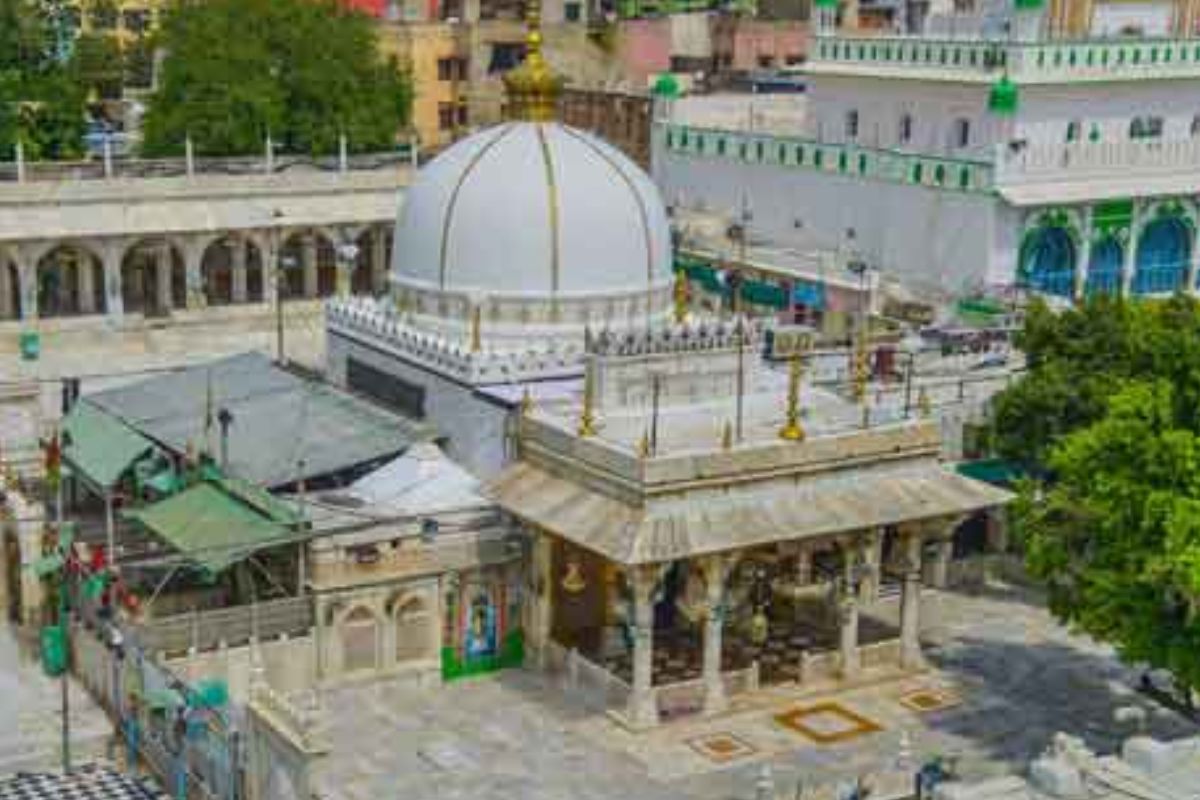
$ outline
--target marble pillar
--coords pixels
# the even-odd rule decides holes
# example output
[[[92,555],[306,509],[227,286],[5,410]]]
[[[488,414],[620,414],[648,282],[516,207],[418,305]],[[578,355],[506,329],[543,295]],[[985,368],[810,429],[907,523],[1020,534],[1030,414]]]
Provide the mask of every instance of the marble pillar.
[[[245,303],[247,298],[247,243],[241,239],[235,239],[230,246],[231,292],[231,302],[235,304]]]
[[[124,248],[117,243],[111,242],[104,249],[102,259],[102,271],[103,289],[105,300],[105,311],[111,317],[122,317],[124,312],[123,282],[122,267]]]
[[[14,268],[5,260],[0,257],[0,319],[7,320],[17,318],[18,310],[13,301]]]
[[[874,604],[878,601],[882,577],[883,531],[879,529],[865,532],[860,551],[862,562],[865,567],[859,589],[859,602],[864,605]]]
[[[721,671],[723,627],[725,614],[724,596],[730,565],[728,558],[723,556],[710,556],[702,562],[706,593],[703,660],[702,675],[705,690],[704,701],[704,714],[719,714],[727,708],[728,703]]]
[[[370,264],[372,293],[377,294],[383,294],[387,288],[387,278],[389,266],[387,262],[386,233],[383,229],[377,228],[371,232],[370,241]]]
[[[81,314],[92,314],[96,312],[95,295],[95,267],[94,262],[90,254],[86,252],[79,252],[75,271],[76,285],[77,311]],[[62,269],[62,253],[59,253],[59,269]]]
[[[1078,260],[1073,276],[1072,296],[1077,302],[1084,299],[1086,293],[1087,279],[1091,258],[1091,250],[1093,242],[1093,209],[1090,205],[1083,210],[1083,233]]]
[[[634,637],[632,659],[632,688],[628,713],[630,724],[636,728],[654,727],[658,722],[657,700],[652,685],[653,651],[653,594],[658,581],[659,571],[653,566],[642,565],[630,568],[630,578],[633,600]]]
[[[185,265],[186,305],[188,309],[197,309],[204,308],[207,304],[204,276],[202,270],[204,248],[196,244],[185,248],[184,258]]]
[[[535,532],[531,554],[529,595],[531,599],[529,606],[529,620],[528,629],[532,642],[531,654],[535,654],[537,667],[544,670],[546,666],[546,649],[551,636],[553,614],[552,603],[553,594],[552,559],[553,540],[544,533]]]
[[[155,282],[156,294],[155,300],[156,310],[160,313],[167,313],[174,306],[173,293],[173,262],[171,245],[164,243],[157,246],[154,252],[154,268],[156,272],[156,278]]]
[[[1009,548],[1008,513],[1006,508],[1000,507],[989,511],[987,515],[987,542],[989,551],[993,553],[1006,553]]]
[[[1129,229],[1129,235],[1125,246],[1120,289],[1121,295],[1127,297],[1131,295],[1136,268],[1136,258],[1142,222],[1142,208],[1140,203],[1134,199],[1132,216]]]
[[[923,663],[919,639],[922,542],[920,536],[915,533],[909,533],[902,541],[903,550],[901,564],[903,572],[900,618],[900,662],[902,667],[908,669],[920,667]]]
[[[813,562],[812,561],[812,548],[806,544],[801,543],[797,551],[796,572],[796,581],[798,586],[806,586],[812,583]]]
[[[861,657],[859,647],[859,617],[858,600],[853,592],[845,591],[841,599],[839,607],[840,637],[840,654],[841,676],[845,679],[852,679],[861,673]]]
[[[18,260],[16,265],[17,269],[17,280],[19,285],[20,315],[22,320],[36,320],[39,316],[38,279],[36,262],[30,261],[22,262]]]
[[[301,250],[301,264],[303,283],[303,296],[309,299],[317,297],[319,292],[318,261],[318,254],[317,241],[314,235],[310,234],[302,237]]]

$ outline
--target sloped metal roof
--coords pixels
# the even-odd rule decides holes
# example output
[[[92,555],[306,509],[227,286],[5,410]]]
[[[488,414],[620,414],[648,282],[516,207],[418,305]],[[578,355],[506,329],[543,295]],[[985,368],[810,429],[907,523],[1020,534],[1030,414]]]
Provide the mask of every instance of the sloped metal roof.
[[[153,442],[129,427],[121,420],[95,407],[82,403],[77,405],[63,421],[64,446],[63,451],[64,462],[87,481],[104,491],[110,489],[133,463],[154,447]]]
[[[189,446],[219,454],[220,432],[214,417],[219,409],[226,408],[234,415],[229,434],[229,465],[226,472],[259,486],[271,488],[395,456],[415,442],[432,438],[430,426],[399,416],[327,384],[305,378],[278,367],[265,355],[254,351],[87,396],[83,402],[118,418],[139,433],[182,455]],[[210,411],[215,420],[206,425]]]
[[[683,492],[633,505],[526,463],[518,463],[505,470],[490,486],[492,496],[502,508],[531,523],[620,564],[656,563],[755,546],[967,513],[1008,502],[1010,493],[962,476],[933,463],[876,469],[855,469],[796,482],[775,481],[757,486],[732,486],[718,490]]]

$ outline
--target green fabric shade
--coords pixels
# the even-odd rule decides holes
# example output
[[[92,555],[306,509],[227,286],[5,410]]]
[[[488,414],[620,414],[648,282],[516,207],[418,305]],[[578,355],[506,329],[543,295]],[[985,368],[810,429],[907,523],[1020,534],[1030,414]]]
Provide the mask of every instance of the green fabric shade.
[[[204,481],[154,504],[126,513],[127,518],[137,521],[170,544],[193,562],[212,573],[217,573],[260,549],[282,543],[289,537],[289,525],[300,518],[286,506],[266,493],[251,486],[227,480]]]
[[[1001,459],[984,459],[957,464],[956,470],[960,475],[991,484],[996,485],[1010,485],[1025,474],[1019,466],[1009,461]]]
[[[110,490],[134,463],[153,448],[153,443],[114,417],[92,406],[85,401],[78,404],[63,421],[64,442],[63,460],[78,475],[102,490]]]
[[[681,87],[676,77],[667,71],[658,76],[653,88],[653,95],[667,99],[674,99],[679,97],[681,93]]]
[[[757,305],[769,306],[778,309],[787,308],[789,304],[787,291],[783,287],[767,282],[748,280],[741,285],[740,293],[743,299]]]

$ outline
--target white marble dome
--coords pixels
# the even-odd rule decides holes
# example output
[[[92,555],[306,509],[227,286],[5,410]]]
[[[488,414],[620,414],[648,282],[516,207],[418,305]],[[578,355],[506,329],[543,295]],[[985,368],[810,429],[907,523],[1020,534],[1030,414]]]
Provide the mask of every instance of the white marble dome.
[[[427,297],[461,297],[474,304],[509,300],[527,304],[555,303],[554,307],[621,303],[623,299],[640,304],[638,316],[669,310],[672,263],[669,222],[660,194],[648,175],[618,150],[587,133],[555,123],[510,122],[482,131],[458,142],[425,166],[407,192],[396,230],[392,280],[396,291]]]

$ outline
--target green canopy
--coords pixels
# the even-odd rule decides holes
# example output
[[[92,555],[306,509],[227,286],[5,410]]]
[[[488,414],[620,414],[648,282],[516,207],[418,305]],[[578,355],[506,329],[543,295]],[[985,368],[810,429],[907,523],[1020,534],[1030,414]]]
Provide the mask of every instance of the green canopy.
[[[63,459],[73,472],[101,490],[110,490],[134,463],[153,448],[153,443],[114,417],[92,406],[85,401],[78,404],[63,421],[64,444]]]
[[[963,476],[995,485],[1010,485],[1026,474],[1018,464],[1002,459],[983,459],[959,463],[956,467],[956,471]]]
[[[148,707],[152,710],[172,710],[185,706],[184,699],[177,690],[169,688],[153,689],[146,694],[145,701]]]
[[[287,506],[260,489],[226,480],[200,482],[161,501],[125,514],[127,518],[138,521],[196,564],[215,574],[260,549],[281,544],[289,537],[289,524],[299,517]]]

